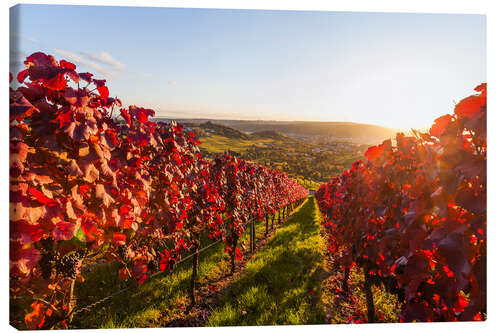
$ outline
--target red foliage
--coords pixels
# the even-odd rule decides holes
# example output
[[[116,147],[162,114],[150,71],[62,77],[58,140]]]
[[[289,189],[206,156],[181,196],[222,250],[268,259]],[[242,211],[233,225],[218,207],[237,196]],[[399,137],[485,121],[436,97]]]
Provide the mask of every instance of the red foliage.
[[[25,84],[15,90],[10,88],[10,188],[11,192],[10,241],[11,292],[33,298],[33,311],[24,317],[28,328],[43,328],[47,314],[38,299],[43,300],[62,313],[68,310],[66,294],[73,280],[57,268],[54,262],[70,255],[81,255],[81,265],[85,265],[88,255],[119,261],[122,266],[117,273],[122,280],[132,277],[143,283],[157,269],[170,269],[188,251],[198,245],[201,233],[208,232],[211,238],[231,242],[241,235],[251,216],[258,216],[303,198],[309,192],[284,174],[224,154],[211,161],[203,159],[198,147],[199,142],[192,133],[185,133],[181,124],[150,121],[155,111],[134,106],[120,109],[122,121],[111,117],[113,107],[122,107],[119,99],[110,98],[106,80],[93,79],[93,74],[75,72],[76,66],[64,60],[58,62],[51,56],[37,51],[25,60],[26,69],[17,76]],[[87,87],[80,88],[79,80],[87,82]]]
[[[401,321],[431,321],[480,320],[486,311],[486,210],[486,83],[475,88],[479,94],[464,98],[455,108],[455,113],[437,118],[429,133],[414,132],[416,137],[407,137],[399,133],[394,148],[389,140],[366,151],[368,163],[356,162],[351,169],[320,187],[316,193],[320,209],[324,217],[324,226],[329,235],[329,250],[332,254],[342,250],[345,268],[353,263],[373,273],[369,278],[386,283],[387,289],[398,295],[403,303],[400,315]]]

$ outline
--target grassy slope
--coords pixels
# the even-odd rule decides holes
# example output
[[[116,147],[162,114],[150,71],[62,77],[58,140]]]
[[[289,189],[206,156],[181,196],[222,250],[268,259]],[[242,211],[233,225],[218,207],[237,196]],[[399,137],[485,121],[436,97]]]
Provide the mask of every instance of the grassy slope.
[[[323,242],[320,235],[318,210],[314,197],[309,197],[302,206],[298,208],[294,215],[285,223],[267,243],[262,250],[249,261],[245,272],[232,286],[220,301],[220,306],[208,317],[207,325],[212,326],[245,325],[307,324],[324,324],[324,315],[320,301],[321,287],[320,275],[322,270],[323,260]]]
[[[220,135],[211,135],[200,139],[202,148],[206,149],[207,152],[212,153],[222,153],[228,149],[239,153],[243,152],[253,145],[259,145],[259,143],[271,143],[275,141],[273,139],[265,138],[258,138],[249,140],[225,137]]]

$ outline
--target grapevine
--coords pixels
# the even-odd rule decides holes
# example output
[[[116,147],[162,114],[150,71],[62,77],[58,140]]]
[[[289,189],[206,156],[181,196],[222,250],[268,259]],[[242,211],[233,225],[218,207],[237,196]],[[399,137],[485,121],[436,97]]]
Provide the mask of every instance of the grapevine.
[[[134,279],[141,283],[157,272],[172,269],[185,253],[198,251],[200,234],[207,232],[212,239],[226,242],[233,262],[238,252],[237,243],[253,211],[260,215],[284,207],[305,197],[308,191],[284,174],[223,154],[211,161],[204,159],[198,147],[200,143],[192,132],[186,132],[181,124],[174,122],[166,123],[152,120],[155,111],[133,105],[123,108],[120,98],[111,96],[105,80],[88,73],[77,72],[75,65],[64,60],[58,61],[52,56],[38,51],[25,59],[26,68],[17,75],[18,89],[10,88],[10,256],[11,296],[31,299],[30,308],[26,309],[25,322],[28,329],[63,327],[71,320],[74,308],[73,291],[75,280],[82,280],[81,269],[92,264],[92,258],[121,263],[117,274],[122,280]]]
[[[397,135],[395,145],[389,140],[368,149],[365,154],[369,162],[359,161],[341,175],[322,185],[315,194],[324,218],[323,225],[328,234],[330,254],[342,253],[341,262],[347,277],[351,266],[356,265],[363,269],[368,287],[373,284],[382,284],[402,301],[402,309],[399,315],[401,321],[454,321],[483,320],[486,312],[486,83],[475,88],[477,93],[462,100],[455,106],[454,113],[437,118],[428,132],[414,131],[413,136]]]

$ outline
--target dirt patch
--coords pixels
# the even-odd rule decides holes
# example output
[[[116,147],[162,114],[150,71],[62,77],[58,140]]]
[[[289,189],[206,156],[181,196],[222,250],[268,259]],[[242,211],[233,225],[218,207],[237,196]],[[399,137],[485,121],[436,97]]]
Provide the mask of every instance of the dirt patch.
[[[322,277],[322,295],[323,309],[325,313],[325,324],[333,324],[350,323],[354,322],[358,306],[357,302],[353,298],[351,293],[344,293],[342,289],[342,283],[344,276],[343,270],[336,263],[332,258],[328,259],[326,264],[327,268]]]

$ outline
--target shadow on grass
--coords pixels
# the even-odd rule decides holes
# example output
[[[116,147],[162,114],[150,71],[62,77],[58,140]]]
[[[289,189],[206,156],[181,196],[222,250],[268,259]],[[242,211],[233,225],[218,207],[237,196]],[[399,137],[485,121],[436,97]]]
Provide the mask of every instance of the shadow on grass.
[[[324,324],[324,313],[320,304],[321,281],[320,276],[322,269],[322,242],[319,229],[319,218],[314,198],[309,197],[305,202],[295,213],[276,233],[267,243],[261,251],[256,254],[248,264],[244,274],[230,287],[228,291],[220,300],[218,308],[212,312],[206,323],[209,326],[259,325],[302,324]]]

